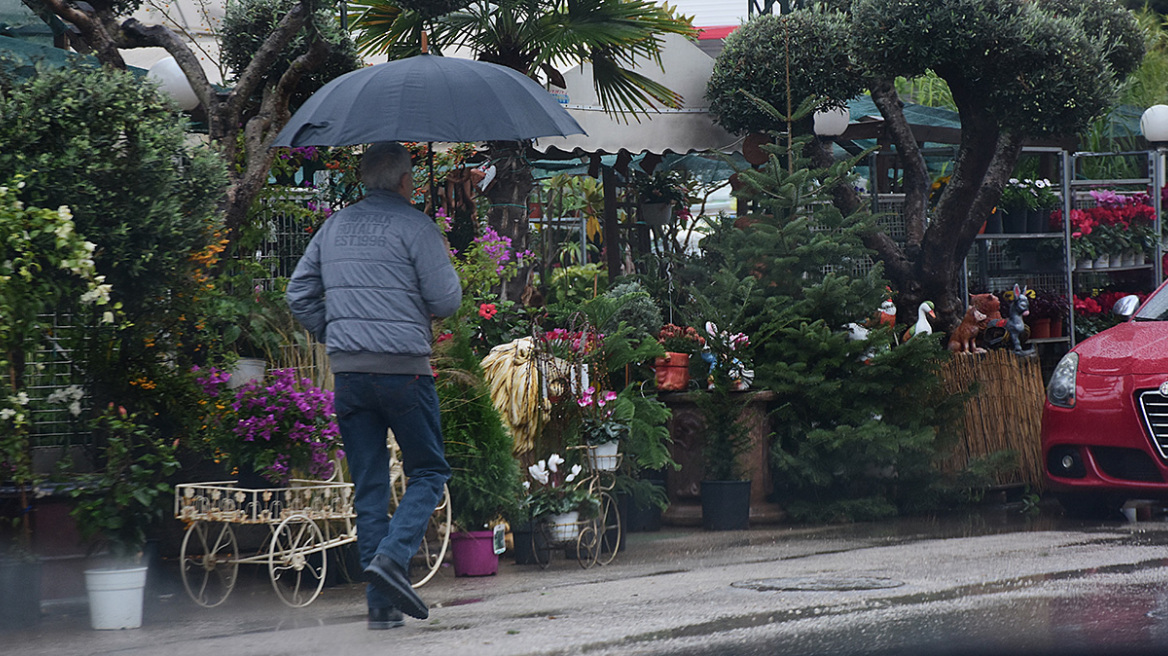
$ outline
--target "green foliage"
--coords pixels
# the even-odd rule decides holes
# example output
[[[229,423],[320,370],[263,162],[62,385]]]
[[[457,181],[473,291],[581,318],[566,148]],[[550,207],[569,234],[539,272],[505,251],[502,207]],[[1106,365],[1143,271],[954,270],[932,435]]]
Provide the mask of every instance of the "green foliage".
[[[598,264],[589,263],[582,265],[575,265],[553,268],[550,277],[548,287],[548,302],[549,306],[558,304],[567,307],[569,312],[581,303],[596,296],[599,291],[605,289],[608,283],[608,272]]]
[[[519,466],[512,454],[513,442],[491,400],[476,357],[471,348],[469,334],[464,324],[456,323],[453,327],[453,337],[439,345],[435,355],[439,373],[436,380],[447,459],[454,471],[449,486],[455,522],[465,531],[479,530],[499,517],[512,520],[517,518],[521,489]]]
[[[174,372],[215,358],[219,337],[206,330],[205,316],[219,292],[209,275],[221,248],[215,209],[226,182],[224,165],[210,149],[188,144],[180,115],[152,84],[120,71],[70,68],[42,73],[0,100],[0,180],[19,172],[27,175],[20,197],[29,206],[72,208],[75,231],[97,244],[92,257],[98,274],[110,288],[111,303],[120,303],[124,319],[118,326],[90,324],[75,333],[76,340],[61,345],[74,350],[75,360],[86,375],[97,407],[110,400],[131,408],[169,436],[191,422],[190,387],[176,382]],[[59,308],[65,312],[80,310],[75,305]]]
[[[696,403],[705,421],[705,439],[702,452],[705,469],[704,479],[721,481],[746,480],[748,469],[743,458],[750,446],[749,429],[739,421],[748,398],[745,394],[731,392],[729,377],[725,369],[715,368],[712,376],[714,388],[696,396]]]
[[[322,63],[302,76],[291,99],[290,106],[293,111],[314,92],[330,80],[361,67],[362,63],[356,52],[356,46],[342,29],[331,5],[322,4],[316,11],[309,26],[298,33],[262,76],[266,84],[273,83],[281,77],[295,59],[306,52],[314,39],[323,39],[332,44],[332,49]],[[223,63],[237,76],[245,69],[261,46],[282,19],[295,5],[298,0],[234,0],[226,4],[221,34]]]
[[[623,322],[632,328],[638,337],[654,335],[661,329],[662,321],[660,309],[648,293],[644,291],[639,283],[634,281],[616,284],[604,293],[605,297],[619,299],[621,303],[616,312],[603,323],[596,326],[603,334],[615,329],[619,323]]]
[[[45,207],[69,206],[73,212],[77,231],[99,243],[93,259],[133,319],[152,297],[167,293],[177,274],[185,271],[189,254],[208,243],[208,223],[226,179],[222,165],[208,149],[186,146],[181,121],[165,96],[129,73],[77,67],[44,72],[7,96],[0,105],[0,180],[21,172],[28,176],[21,196],[29,204]]]
[[[70,514],[75,520],[83,538],[87,540],[99,536],[108,541],[113,556],[125,559],[136,558],[145,544],[148,531],[166,515],[170,507],[172,488],[165,480],[179,469],[175,445],[169,444],[122,407],[111,407],[94,421],[95,434],[102,445],[101,454],[102,462],[98,473],[77,477],[78,486],[71,493],[77,504]]]
[[[707,87],[710,109],[717,122],[728,130],[737,133],[769,130],[776,127],[776,121],[741,91],[745,90],[779,108],[785,108],[788,104],[786,63],[790,54],[790,93],[793,107],[801,99],[813,94],[826,97],[830,104],[840,104],[859,94],[863,88],[859,69],[848,56],[848,34],[845,17],[842,13],[814,10],[794,11],[781,17],[770,14],[759,15],[729,35],[715,65]]]
[[[1118,81],[1136,68],[1144,50],[1132,15],[1110,0],[1061,0],[1031,4],[1002,0],[977,1],[971,0],[857,0],[852,7],[850,50],[856,62],[875,75],[915,77],[931,69],[946,80],[959,105],[991,116],[1004,126],[1033,135],[1076,133],[1101,114],[1111,101]]]
[[[928,486],[934,475],[932,461],[943,449],[939,429],[952,405],[942,395],[938,372],[944,354],[936,340],[914,340],[892,349],[888,330],[873,330],[867,339],[852,341],[844,327],[850,322],[866,323],[884,298],[887,284],[861,240],[874,221],[864,208],[847,217],[829,202],[832,187],[850,183],[850,162],[837,163],[828,169],[811,169],[807,161],[795,156],[793,172],[788,172],[783,148],[768,145],[769,160],[762,168],[739,173],[745,185],[738,194],[756,203],[759,209],[734,225],[718,223],[702,244],[717,275],[698,282],[700,289],[739,290],[732,294],[706,291],[703,295],[726,322],[720,329],[747,333],[754,351],[755,386],[772,390],[777,396],[771,411],[773,467],[783,505],[806,503],[809,508],[836,509],[867,517],[897,505],[907,489]],[[795,139],[794,153],[800,152],[805,138]],[[800,111],[808,111],[814,103],[805,103]],[[773,108],[762,107],[774,117]]]

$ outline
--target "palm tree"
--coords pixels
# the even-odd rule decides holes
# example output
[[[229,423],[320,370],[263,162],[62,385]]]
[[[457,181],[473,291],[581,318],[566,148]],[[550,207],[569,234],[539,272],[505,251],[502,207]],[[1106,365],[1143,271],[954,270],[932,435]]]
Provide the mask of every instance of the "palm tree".
[[[625,120],[661,107],[677,108],[682,100],[676,93],[633,70],[638,62],[647,59],[659,65],[662,34],[696,34],[689,19],[662,5],[643,0],[473,0],[462,9],[431,18],[388,0],[359,0],[351,3],[351,23],[360,50],[365,54],[384,53],[395,59],[421,54],[423,31],[434,51],[458,47],[470,49],[477,59],[506,66],[537,79],[542,75],[553,85],[563,86],[563,79],[556,67],[591,64],[598,96],[607,111]],[[514,250],[527,248],[526,199],[533,185],[523,143],[493,142],[489,150],[497,170],[496,180],[487,193],[492,205],[487,221],[501,234],[511,238]],[[517,288],[503,290],[504,298],[518,300],[525,276],[516,276]]]

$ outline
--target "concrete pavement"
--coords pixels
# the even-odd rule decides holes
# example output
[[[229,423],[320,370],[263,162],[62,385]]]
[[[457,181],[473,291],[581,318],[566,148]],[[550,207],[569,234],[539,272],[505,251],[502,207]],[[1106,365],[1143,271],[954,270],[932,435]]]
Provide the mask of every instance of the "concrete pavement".
[[[36,631],[0,635],[0,652],[31,656],[204,654],[254,656],[301,654],[448,654],[469,649],[481,656],[512,654],[778,654],[907,653],[877,649],[883,645],[900,645],[910,637],[933,653],[959,653],[935,648],[946,637],[929,634],[932,610],[977,618],[966,611],[991,602],[1002,605],[998,617],[1030,618],[1036,626],[1012,626],[1005,635],[991,625],[960,628],[981,641],[1010,640],[1036,654],[1059,643],[1064,632],[1052,626],[1054,599],[1081,594],[1080,585],[1099,592],[1120,574],[1153,590],[1133,608],[1128,596],[1113,612],[1140,626],[1139,634],[1101,635],[1102,645],[1123,645],[1128,653],[1164,641],[1160,653],[1168,653],[1168,620],[1156,619],[1156,607],[1168,608],[1168,597],[1157,592],[1168,579],[1168,523],[1083,525],[1006,509],[962,518],[929,518],[839,527],[754,529],[743,532],[707,533],[692,529],[630,534],[628,548],[610,565],[587,570],[557,554],[548,570],[502,561],[498,576],[457,579],[448,567],[419,591],[431,607],[430,619],[385,632],[366,631],[361,585],[332,586],[307,609],[288,609],[278,602],[262,567],[241,567],[240,585],[223,606],[208,610],[193,605],[179,587],[149,601],[143,629],[102,633],[89,630],[84,606],[53,608]],[[1097,598],[1082,611],[1090,614],[1109,607]],[[1012,653],[999,648],[978,653]]]

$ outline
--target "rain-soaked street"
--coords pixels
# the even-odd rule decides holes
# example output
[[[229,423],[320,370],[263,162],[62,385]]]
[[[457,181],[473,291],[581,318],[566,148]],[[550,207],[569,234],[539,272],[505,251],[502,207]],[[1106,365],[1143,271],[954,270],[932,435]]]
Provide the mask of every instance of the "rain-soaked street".
[[[1063,520],[1056,504],[1029,515],[1018,505],[988,507],[972,514],[817,528],[770,527],[726,534],[675,528],[631,535],[628,546],[611,565],[585,570],[558,554],[547,570],[503,562],[497,577],[455,578],[448,568],[420,591],[432,607],[430,619],[387,632],[366,631],[359,585],[332,586],[307,609],[286,609],[278,603],[261,567],[242,568],[240,586],[222,607],[205,610],[188,601],[180,585],[163,580],[149,604],[142,630],[97,633],[88,629],[84,605],[51,608],[38,631],[2,635],[6,653],[27,655],[152,654],[445,654],[468,649],[484,654],[1168,654],[1168,521],[1158,512],[1145,522]]]

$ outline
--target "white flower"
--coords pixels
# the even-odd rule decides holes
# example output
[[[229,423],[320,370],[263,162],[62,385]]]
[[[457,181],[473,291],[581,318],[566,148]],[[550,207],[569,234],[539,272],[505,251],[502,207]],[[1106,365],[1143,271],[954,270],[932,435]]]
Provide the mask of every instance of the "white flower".
[[[105,311],[102,316],[101,322],[110,324],[114,323],[114,315],[112,311]]]
[[[23,406],[28,404],[29,400],[28,393],[21,391],[12,399],[18,404]]]
[[[540,460],[537,464],[529,466],[528,471],[532,478],[540,482],[541,484],[546,485],[549,479],[549,473],[546,468],[546,460]]]
[[[531,486],[530,481],[523,481],[523,488],[525,491],[529,491]]]
[[[547,463],[548,469],[552,472],[558,472],[558,466],[566,461],[557,454],[553,453],[548,459]]]
[[[13,417],[16,413],[15,409],[9,408],[0,409],[0,420],[7,420]]]
[[[58,216],[64,221],[68,221],[72,219],[71,211],[68,206],[64,205],[60,205],[58,209]]]
[[[581,473],[582,469],[581,465],[577,464],[572,467],[570,474],[566,476],[565,481],[566,483],[571,482]]]
[[[69,406],[69,411],[71,415],[75,416],[79,416],[82,410],[81,405],[79,401],[73,401]]]

